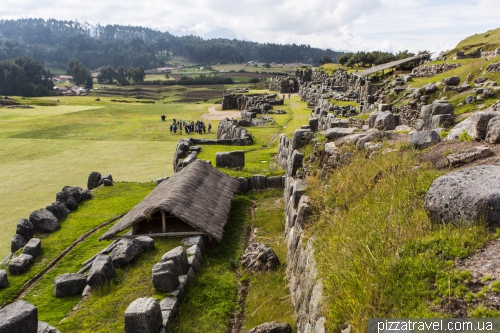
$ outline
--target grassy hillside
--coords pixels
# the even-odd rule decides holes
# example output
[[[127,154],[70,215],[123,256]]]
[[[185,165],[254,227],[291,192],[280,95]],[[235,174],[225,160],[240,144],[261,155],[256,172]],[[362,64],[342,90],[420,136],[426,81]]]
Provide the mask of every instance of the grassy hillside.
[[[461,51],[466,53],[473,52],[480,48],[484,51],[494,51],[495,49],[500,47],[500,28],[495,29],[487,31],[488,32],[473,35],[466,38],[457,44],[455,48],[446,54],[451,55],[459,51]]]

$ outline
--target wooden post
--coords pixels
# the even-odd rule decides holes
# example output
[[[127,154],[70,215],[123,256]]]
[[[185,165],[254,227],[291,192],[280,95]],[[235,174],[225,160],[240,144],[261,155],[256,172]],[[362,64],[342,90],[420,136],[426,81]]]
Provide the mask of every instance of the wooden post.
[[[165,211],[163,210],[161,211],[162,215],[162,232],[165,233],[166,233],[166,220]]]

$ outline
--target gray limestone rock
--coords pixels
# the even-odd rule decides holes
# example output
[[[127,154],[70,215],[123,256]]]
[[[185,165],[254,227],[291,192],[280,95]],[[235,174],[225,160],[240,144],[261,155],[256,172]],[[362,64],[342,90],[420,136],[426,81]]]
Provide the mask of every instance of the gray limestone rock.
[[[2,269],[1,271],[0,269],[0,288],[4,288],[8,286],[9,284],[7,275],[6,271]]]
[[[38,326],[37,333],[60,333],[60,331],[55,328],[47,323],[39,321],[38,324]]]
[[[140,249],[141,247],[142,252],[147,252],[151,251],[155,249],[154,240],[153,238],[146,236],[140,236],[133,239],[133,243],[139,247]]]
[[[325,131],[325,138],[329,140],[335,140],[338,138],[349,135],[353,134],[356,129],[357,128],[330,128]]]
[[[204,243],[203,236],[199,235],[201,236],[193,236],[182,239],[181,242],[184,246],[190,247],[194,245],[196,245],[202,248],[204,247]]]
[[[274,270],[279,266],[280,262],[278,258],[275,253],[268,245],[259,243],[253,243],[246,248],[244,253],[242,257],[242,266],[246,269],[257,272],[267,271]]]
[[[466,104],[473,104],[475,101],[475,97],[471,95],[470,95],[466,97],[464,101],[465,101]]]
[[[248,333],[292,333],[292,329],[290,325],[287,323],[268,322],[270,323],[265,323],[257,326],[251,329]]]
[[[91,267],[87,276],[87,284],[93,288],[97,288],[102,286],[113,278],[115,277],[115,268],[113,264],[112,260],[108,255],[102,254],[98,254],[95,259]]]
[[[486,134],[485,141],[493,144],[500,143],[500,116],[496,116],[498,117],[491,118],[489,122],[488,122]]]
[[[129,305],[125,312],[125,333],[158,333],[162,325],[162,315],[159,301],[153,298],[138,298]]]
[[[60,224],[56,217],[52,213],[46,209],[41,209],[30,214],[29,220],[32,224],[35,232],[44,233],[48,233],[53,232],[60,229]]]
[[[178,272],[179,268],[176,265],[173,260],[169,260],[164,262],[155,264],[152,269],[152,278],[154,287],[159,290],[165,292],[173,292],[178,287],[179,283]]]
[[[237,179],[239,182],[240,183],[239,190],[240,193],[247,193],[249,189],[248,179],[243,177],[238,177]]]
[[[272,177],[267,177],[267,188],[281,188],[283,187],[282,178],[281,176],[270,176]]]
[[[482,159],[493,155],[493,151],[489,147],[483,146],[475,146],[477,147],[472,147],[458,153],[451,154],[447,156],[447,158],[451,166],[456,166],[465,164],[471,162],[475,160]]]
[[[192,256],[188,258],[188,263],[191,268],[192,268],[195,274],[198,274],[201,268],[201,263],[199,259],[196,256]]]
[[[87,187],[90,191],[91,190],[98,187],[99,186],[99,182],[101,178],[101,174],[98,172],[94,172],[96,171],[92,172],[91,172],[88,178]]]
[[[307,129],[298,129],[300,130],[295,130],[293,135],[292,142],[292,149],[296,149],[300,148],[304,146],[311,141],[312,137],[313,137],[313,133],[311,130]]]
[[[23,253],[26,254],[33,256],[33,258],[37,258],[41,253],[41,239],[37,238],[33,238],[28,241],[28,243],[24,246],[23,251]]]
[[[66,217],[67,217],[70,212],[70,211],[64,202],[60,201],[57,201],[46,207],[47,210],[49,211],[60,221]]]
[[[16,233],[22,235],[27,240],[31,239],[33,236],[34,232],[34,228],[33,224],[28,220],[23,218],[17,223]]]
[[[0,309],[0,333],[37,333],[38,325],[38,315],[37,308],[31,304],[23,300],[20,300],[7,305],[4,308]]]
[[[26,245],[27,243],[27,241],[25,237],[19,234],[15,234],[12,238],[11,243],[11,252],[13,253],[15,252]]]
[[[451,86],[458,86],[460,82],[460,77],[458,76],[453,76],[451,77],[445,78],[441,81],[445,84]]]
[[[59,276],[54,279],[54,293],[56,297],[63,297],[77,294],[81,294],[85,288],[87,284],[87,278],[83,274],[73,273],[65,274]]]
[[[488,227],[498,227],[500,224],[500,189],[498,185],[500,181],[500,166],[486,165],[481,165],[449,173],[440,177],[433,181],[427,193],[425,201],[424,208],[431,221],[435,223],[450,223],[457,224],[464,223],[469,226],[478,221],[484,221]]]
[[[193,256],[193,255],[197,257],[201,262],[202,260],[202,253],[200,247],[196,245],[193,245],[187,249],[186,252],[188,256]]]
[[[390,130],[394,130],[396,126],[396,120],[393,114],[389,111],[385,111],[378,114],[375,120],[374,125],[373,127],[379,130],[385,131]]]
[[[179,246],[169,251],[162,256],[161,261],[161,262],[165,262],[171,260],[175,263],[176,267],[178,267],[178,274],[176,275],[181,275],[186,274],[189,268],[186,252],[182,246]]]
[[[415,148],[418,149],[424,149],[441,141],[441,139],[439,135],[436,131],[432,130],[427,131],[415,132],[411,133],[410,146]]]
[[[33,257],[30,255],[26,254],[22,254],[12,259],[9,263],[9,273],[12,275],[19,275],[25,272],[31,264],[33,261]]]
[[[111,259],[115,268],[121,267],[126,265],[134,261],[143,251],[141,247],[136,243],[133,240],[125,238],[120,240],[117,245],[110,254]]]
[[[498,117],[499,113],[497,112],[476,112],[469,118],[471,118],[469,127],[467,131],[472,138],[477,141],[484,140],[487,133],[487,129],[489,121],[493,118]]]
[[[263,175],[252,175],[250,179],[250,185],[252,190],[256,190],[265,189],[267,188],[267,177]]]

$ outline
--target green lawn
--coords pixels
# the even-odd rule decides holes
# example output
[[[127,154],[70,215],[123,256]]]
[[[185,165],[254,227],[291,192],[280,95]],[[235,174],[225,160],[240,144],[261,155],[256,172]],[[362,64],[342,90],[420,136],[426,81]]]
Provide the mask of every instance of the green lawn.
[[[176,144],[182,136],[170,134],[168,127],[173,118],[187,121],[200,119],[212,104],[178,103],[168,101],[190,93],[202,90],[220,89],[225,87],[210,87],[196,88],[173,86],[161,91],[166,98],[153,104],[112,102],[113,97],[100,97],[100,101],[95,101],[95,96],[75,97],[17,98],[21,103],[35,105],[34,109],[10,109],[0,108],[0,181],[0,198],[3,203],[0,207],[0,227],[8,230],[0,235],[0,258],[6,257],[10,252],[10,241],[15,231],[15,227],[20,218],[28,218],[31,212],[44,207],[55,201],[55,195],[66,185],[86,187],[88,174],[93,171],[112,175],[116,181],[148,182],[172,174],[172,159]],[[276,139],[269,148],[265,148],[279,131],[290,136],[294,130],[307,123],[310,113],[296,95],[279,108],[287,110],[286,115],[271,115],[277,121],[275,126],[253,127],[248,129],[255,137],[255,144],[245,147],[204,146],[199,158],[211,160],[215,166],[215,152],[241,149],[252,150],[247,155],[247,166],[242,175],[249,176],[256,173],[271,174],[282,174],[274,160],[277,144]],[[203,134],[202,138],[215,140],[218,121],[211,121],[213,128],[212,134]],[[162,123],[159,118],[162,113],[166,115],[167,121]],[[132,98],[117,98],[132,101],[136,101]],[[225,170],[230,174],[236,174],[231,170]]]

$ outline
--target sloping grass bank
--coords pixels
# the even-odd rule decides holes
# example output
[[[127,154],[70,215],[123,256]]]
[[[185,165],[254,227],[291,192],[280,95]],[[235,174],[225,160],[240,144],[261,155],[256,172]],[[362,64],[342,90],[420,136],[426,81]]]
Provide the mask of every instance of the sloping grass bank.
[[[9,287],[1,290],[0,295],[0,304],[14,301],[18,290],[31,278],[38,273],[50,262],[84,233],[105,222],[128,211],[148,194],[155,185],[151,183],[139,184],[135,183],[115,183],[114,187],[100,187],[93,191],[93,199],[82,202],[77,209],[61,222],[61,229],[51,234],[34,235],[42,239],[42,253],[24,274],[15,276],[8,275]],[[106,244],[98,242],[96,234],[101,234],[109,228],[109,226],[102,229],[72,250],[65,259],[60,262],[54,272],[67,273],[76,272],[82,268],[81,263],[105,247]],[[53,278],[46,282],[49,286],[45,293],[41,294],[34,292],[27,299],[37,306],[46,299],[51,299]],[[56,307],[49,302],[47,308],[39,310],[41,317],[46,317],[45,310],[52,312]],[[62,319],[67,312],[61,317],[56,313],[54,318]],[[8,271],[7,267],[1,267]]]
[[[351,164],[347,165],[332,173],[326,182],[314,177],[310,179],[309,194],[316,213],[310,220],[315,222],[306,232],[316,237],[316,258],[325,288],[326,305],[324,309],[329,331],[335,332],[351,324],[355,332],[367,331],[367,319],[384,317],[399,318],[411,317],[415,318],[451,316],[446,310],[445,303],[464,296],[468,292],[465,284],[470,275],[454,270],[453,259],[466,257],[494,236],[481,226],[469,228],[453,226],[432,225],[423,209],[426,192],[432,181],[441,174],[425,166],[417,167],[416,153],[408,150],[368,159],[362,153],[355,153]]]

